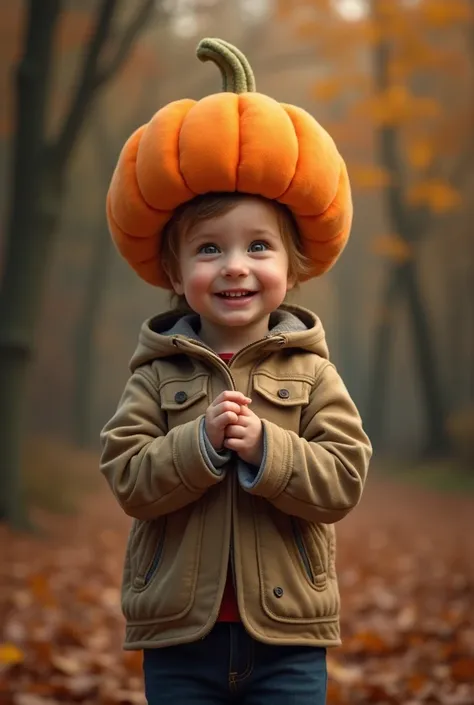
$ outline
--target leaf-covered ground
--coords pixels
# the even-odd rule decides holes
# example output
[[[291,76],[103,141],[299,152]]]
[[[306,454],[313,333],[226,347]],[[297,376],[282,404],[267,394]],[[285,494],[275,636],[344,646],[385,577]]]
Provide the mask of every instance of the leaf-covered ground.
[[[359,508],[338,527],[338,563],[343,601],[343,648],[330,651],[328,658],[330,677],[328,703],[334,705],[367,703],[382,705],[474,705],[474,499],[455,496],[443,497],[412,486],[398,486],[376,478],[374,474]],[[42,537],[20,536],[0,526],[0,705],[52,705],[56,703],[86,703],[92,705],[138,705],[144,702],[141,685],[141,654],[121,651],[123,623],[118,600],[124,545],[130,520],[121,515],[105,487],[87,500],[80,515],[67,518],[38,515],[35,520],[45,529]]]

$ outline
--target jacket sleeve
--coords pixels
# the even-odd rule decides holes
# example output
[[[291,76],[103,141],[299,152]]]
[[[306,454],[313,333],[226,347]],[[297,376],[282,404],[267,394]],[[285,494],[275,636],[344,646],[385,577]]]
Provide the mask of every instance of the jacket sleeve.
[[[212,486],[220,482],[225,475],[224,469],[213,466],[207,454],[202,451],[202,416],[167,431],[166,417],[160,406],[159,394],[149,369],[140,367],[128,381],[116,412],[101,432],[102,450],[100,468],[123,510],[130,516],[143,520],[149,520],[173,512],[198,499]]]
[[[360,500],[372,452],[370,441],[363,430],[360,416],[343,382],[332,364],[328,363],[321,373],[312,391],[308,405],[302,411],[300,435],[282,428],[267,420],[262,420],[264,433],[264,454],[261,466],[255,476],[242,462],[239,466],[239,478],[241,486],[248,492],[265,498],[281,511],[313,522],[334,523],[343,518]]]

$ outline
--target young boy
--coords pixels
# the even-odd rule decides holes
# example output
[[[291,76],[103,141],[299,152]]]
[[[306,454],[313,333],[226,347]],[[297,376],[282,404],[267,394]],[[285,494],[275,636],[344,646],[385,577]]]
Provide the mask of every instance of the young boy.
[[[221,703],[323,705],[326,695],[326,647],[340,645],[334,525],[360,501],[371,452],[358,412],[329,358],[322,325],[311,311],[284,303],[287,293],[301,281],[331,265],[349,234],[351,211],[350,196],[341,166],[333,182],[334,160],[342,161],[325,134],[303,124],[318,143],[312,145],[301,125],[310,116],[295,118],[294,107],[284,105],[307,156],[297,155],[290,179],[278,154],[290,152],[281,129],[275,139],[259,120],[275,107],[259,94],[249,103],[251,73],[243,55],[220,40],[203,40],[198,51],[201,58],[214,58],[233,87],[245,84],[239,100],[240,140],[234,189],[227,185],[229,153],[210,149],[216,133],[235,119],[229,107],[225,123],[217,120],[195,140],[187,130],[186,119],[197,128],[199,103],[180,101],[165,108],[125,146],[111,185],[108,202],[109,225],[120,251],[145,280],[170,288],[179,299],[178,308],[144,322],[131,364],[132,373],[116,412],[103,431],[101,468],[124,511],[134,518],[126,554],[123,587],[123,609],[127,622],[126,649],[143,649],[145,690],[149,704],[174,701],[180,705]],[[318,153],[327,163],[314,165],[317,181],[302,178],[305,159]],[[331,202],[316,215],[303,212],[332,190]],[[287,179],[287,187],[279,198],[267,195],[278,179]],[[181,111],[178,139],[171,139],[170,121]],[[249,146],[254,136],[259,149],[254,156]],[[208,188],[196,187],[197,179],[208,180]],[[224,92],[221,105],[237,96]],[[304,240],[316,231],[317,242]],[[243,141],[244,130],[255,131]],[[178,146],[179,170],[174,162]]]

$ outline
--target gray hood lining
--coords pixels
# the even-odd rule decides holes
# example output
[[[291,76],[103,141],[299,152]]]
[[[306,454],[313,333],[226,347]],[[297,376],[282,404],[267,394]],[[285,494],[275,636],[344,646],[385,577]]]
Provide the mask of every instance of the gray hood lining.
[[[299,317],[287,310],[279,309],[271,314],[269,324],[269,337],[283,333],[288,333],[301,332],[309,329]],[[196,314],[185,314],[178,320],[174,324],[171,328],[162,332],[161,335],[171,336],[180,335],[198,342],[204,344],[200,337],[198,332],[200,327],[200,317]]]

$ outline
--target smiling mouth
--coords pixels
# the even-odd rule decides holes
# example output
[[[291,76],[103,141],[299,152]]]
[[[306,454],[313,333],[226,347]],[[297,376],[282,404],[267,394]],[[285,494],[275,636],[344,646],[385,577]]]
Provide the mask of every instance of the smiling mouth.
[[[221,298],[248,298],[255,295],[257,292],[245,290],[235,291],[217,292],[217,296]]]

